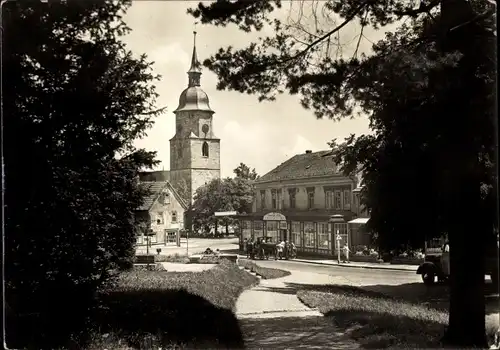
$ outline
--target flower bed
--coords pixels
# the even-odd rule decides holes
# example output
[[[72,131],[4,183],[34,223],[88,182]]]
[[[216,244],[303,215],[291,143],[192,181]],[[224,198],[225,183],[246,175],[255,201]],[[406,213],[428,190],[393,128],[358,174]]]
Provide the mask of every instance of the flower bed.
[[[377,256],[363,255],[353,255],[349,257],[350,259],[350,261],[357,262],[363,262],[374,263],[378,263],[378,258]]]

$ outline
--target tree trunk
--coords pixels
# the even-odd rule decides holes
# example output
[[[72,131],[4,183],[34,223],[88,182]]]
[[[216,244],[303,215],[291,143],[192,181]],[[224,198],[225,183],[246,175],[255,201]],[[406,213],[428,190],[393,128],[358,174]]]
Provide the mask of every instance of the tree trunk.
[[[453,153],[448,152],[447,175],[442,179],[447,181],[443,190],[447,191],[446,210],[446,220],[449,226],[450,270],[450,284],[449,324],[443,340],[445,344],[456,348],[473,347],[486,348],[487,344],[485,325],[485,301],[484,290],[486,245],[492,228],[490,214],[484,207],[484,203],[481,199],[479,166],[477,149],[473,139],[467,132],[468,121],[473,117],[466,114],[457,113],[457,126],[450,140],[449,146],[454,149]],[[442,164],[446,166],[445,160]]]
[[[484,226],[480,224],[481,218],[473,214],[474,208],[472,212],[464,213],[461,220],[457,221],[453,231],[449,231],[450,253],[450,290],[449,325],[443,340],[448,345],[455,347],[476,347],[483,348],[487,347],[487,342],[485,326],[485,301],[484,292],[485,262],[484,257],[485,253],[484,244],[485,235]],[[470,208],[466,203],[478,203],[462,201],[463,206]]]
[[[447,220],[450,227],[449,235],[450,257],[450,290],[449,325],[443,340],[446,344],[456,348],[471,347],[486,348],[487,344],[485,325],[485,306],[484,287],[485,265],[485,242],[491,226],[482,209],[480,190],[480,178],[478,162],[479,147],[473,135],[475,115],[465,90],[468,82],[474,82],[473,73],[464,67],[462,81],[463,86],[448,95],[450,109],[446,112],[456,116],[453,132],[447,135],[449,150],[447,157],[448,167],[444,187],[447,187]],[[464,27],[460,30],[449,31],[467,22],[475,16],[469,1],[463,0],[441,0],[440,30],[441,34],[441,50],[448,52],[459,50],[467,56],[474,53],[468,52],[469,40],[475,40],[470,28]]]

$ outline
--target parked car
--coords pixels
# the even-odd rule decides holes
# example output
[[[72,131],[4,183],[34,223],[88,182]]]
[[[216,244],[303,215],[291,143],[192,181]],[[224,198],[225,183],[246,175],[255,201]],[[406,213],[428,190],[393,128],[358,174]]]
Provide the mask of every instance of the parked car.
[[[426,242],[424,263],[419,266],[416,273],[422,276],[423,283],[430,286],[436,283],[436,278],[438,282],[444,282],[450,277],[449,260],[449,251],[446,247],[447,242],[444,239],[440,238]],[[499,279],[498,252],[498,245],[490,245],[485,258],[486,275],[490,275],[492,283],[498,288]]]

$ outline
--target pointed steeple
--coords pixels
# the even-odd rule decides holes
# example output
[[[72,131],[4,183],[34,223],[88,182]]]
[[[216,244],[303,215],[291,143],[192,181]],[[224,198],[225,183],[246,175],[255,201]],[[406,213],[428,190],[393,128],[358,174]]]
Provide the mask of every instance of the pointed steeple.
[[[193,31],[194,36],[193,49],[191,61],[191,65],[189,71],[187,72],[189,79],[188,87],[200,86],[201,66],[200,62],[198,61],[196,49],[196,36],[197,32]]]

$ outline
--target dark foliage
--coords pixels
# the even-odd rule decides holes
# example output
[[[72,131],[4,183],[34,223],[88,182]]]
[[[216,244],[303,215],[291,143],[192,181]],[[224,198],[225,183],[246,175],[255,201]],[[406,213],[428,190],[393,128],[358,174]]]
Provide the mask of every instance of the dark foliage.
[[[133,140],[142,136],[160,111],[154,110],[156,93],[150,83],[158,78],[150,72],[150,65],[143,56],[135,59],[118,38],[128,31],[121,19],[122,11],[130,5],[129,1],[96,1],[39,2],[10,2],[2,5],[3,25],[3,104],[5,159],[5,261],[6,298],[14,318],[7,321],[7,344],[11,347],[51,348],[68,345],[68,340],[85,328],[96,291],[110,281],[110,270],[130,263],[134,253],[135,237],[132,212],[140,205],[145,192],[138,188],[136,178],[139,169],[155,165],[154,153],[133,148]]]
[[[268,24],[275,35],[263,37],[243,49],[223,48],[203,63],[219,77],[218,88],[259,95],[260,100],[271,100],[281,93],[300,94],[302,105],[313,110],[316,116],[337,119],[351,116],[360,110],[369,116],[373,135],[351,136],[342,145],[332,141],[336,161],[343,164],[344,173],[351,175],[361,170],[364,174],[365,185],[363,199],[371,214],[369,227],[376,235],[379,245],[386,250],[402,246],[419,247],[428,238],[447,233],[450,239],[451,281],[450,325],[446,341],[453,346],[485,346],[484,298],[481,292],[484,281],[485,266],[483,259],[469,259],[470,236],[474,234],[478,257],[486,255],[487,249],[495,246],[497,196],[495,166],[495,40],[495,5],[487,1],[445,0],[415,2],[403,1],[323,1],[321,14],[312,7],[313,23],[283,23],[272,19],[273,2],[268,0],[259,13],[253,9],[242,16],[240,12],[246,1],[241,0],[228,8],[217,2],[190,13],[210,24],[244,23],[258,30]],[[359,23],[361,27],[379,28],[403,18],[405,22],[399,23],[396,30],[387,32],[385,39],[373,45],[371,55],[357,55],[361,34],[352,57],[335,54],[332,38],[349,23]]]

